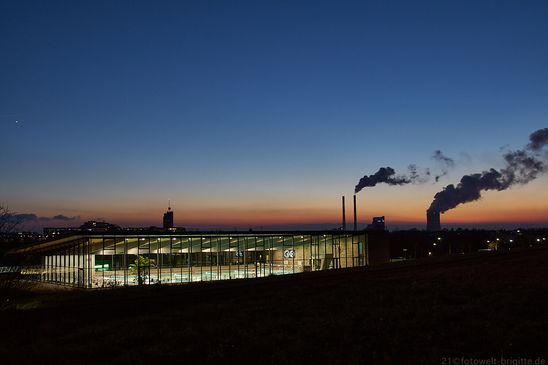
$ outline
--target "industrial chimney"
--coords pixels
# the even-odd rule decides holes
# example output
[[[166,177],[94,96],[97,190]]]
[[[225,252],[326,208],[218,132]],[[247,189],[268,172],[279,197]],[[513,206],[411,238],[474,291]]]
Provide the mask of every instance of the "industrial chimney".
[[[356,203],[356,194],[354,194],[353,197],[353,201],[354,219],[354,231],[357,231],[357,220]]]
[[[432,209],[428,209],[426,212],[427,224],[427,228],[426,226],[427,231],[432,232],[440,231],[441,229],[440,216],[440,212]]]
[[[342,196],[342,230],[346,231],[346,224],[345,207],[345,196]]]

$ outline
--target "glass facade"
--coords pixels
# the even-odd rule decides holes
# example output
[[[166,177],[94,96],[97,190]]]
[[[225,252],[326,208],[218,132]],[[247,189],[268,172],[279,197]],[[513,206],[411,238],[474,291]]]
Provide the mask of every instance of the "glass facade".
[[[97,234],[90,234],[75,236],[41,244],[26,250],[25,254],[34,256],[41,264],[26,268],[25,273],[36,280],[88,288],[97,288],[138,285],[187,283],[194,281],[204,281],[252,278],[349,267],[364,266],[368,264],[368,238],[366,232],[330,232],[223,233]]]

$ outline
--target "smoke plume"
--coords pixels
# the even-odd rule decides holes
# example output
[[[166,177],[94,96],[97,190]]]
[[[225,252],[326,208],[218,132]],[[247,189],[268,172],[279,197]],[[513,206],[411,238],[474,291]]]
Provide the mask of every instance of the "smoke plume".
[[[455,164],[454,160],[444,155],[441,150],[436,150],[433,155],[432,157],[441,167],[441,172],[440,174],[435,176],[435,182],[438,182],[441,177],[447,175],[449,171],[449,169],[453,168]]]
[[[500,191],[505,190],[514,185],[519,184],[526,184],[536,178],[547,170],[546,159],[546,153],[543,154],[543,149],[548,143],[548,128],[544,128],[536,131],[531,134],[529,138],[530,142],[524,149],[520,150],[507,152],[503,156],[505,166],[499,171],[492,168],[487,171],[479,173],[463,176],[457,185],[450,184],[435,195],[429,209],[437,211],[442,213],[453,208],[461,204],[473,201],[480,199],[482,191],[493,190]]]
[[[380,183],[385,183],[389,185],[403,185],[411,183],[420,183],[425,182],[430,174],[430,172],[427,168],[424,172],[424,176],[419,173],[416,165],[412,164],[408,166],[408,175],[397,175],[394,169],[390,167],[382,167],[375,173],[371,175],[362,177],[359,182],[355,187],[355,193],[357,193],[366,187],[373,187]]]
[[[543,128],[545,129],[541,129],[534,132],[530,135],[530,142],[527,147],[528,147],[528,149],[536,152],[542,149],[548,142],[548,128]]]

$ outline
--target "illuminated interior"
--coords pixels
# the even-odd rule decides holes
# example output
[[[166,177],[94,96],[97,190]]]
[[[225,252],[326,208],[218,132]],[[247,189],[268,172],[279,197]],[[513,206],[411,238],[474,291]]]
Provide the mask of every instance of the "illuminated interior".
[[[24,249],[19,252],[34,259],[34,265],[27,266],[24,273],[30,278],[41,281],[88,288],[97,288],[138,285],[165,284],[261,277],[369,265],[369,249],[368,234],[364,232],[329,232],[224,233],[142,234],[84,234],[62,238]]]

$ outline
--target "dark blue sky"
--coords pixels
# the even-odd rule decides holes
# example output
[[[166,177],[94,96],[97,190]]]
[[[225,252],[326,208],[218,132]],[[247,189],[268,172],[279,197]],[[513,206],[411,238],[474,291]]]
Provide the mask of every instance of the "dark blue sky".
[[[160,1],[3,1],[0,7],[0,125],[4,151],[0,159],[5,174],[0,181],[0,199],[19,211],[53,215],[58,213],[132,221],[132,212],[162,211],[168,198],[190,215],[218,207],[244,215],[260,203],[281,210],[307,207],[326,218],[341,194],[350,194],[358,178],[388,164],[401,171],[411,162],[430,167],[432,151],[439,149],[456,159],[465,156],[452,177],[436,186],[417,187],[417,209],[398,217],[403,220],[422,215],[432,195],[444,185],[458,179],[460,174],[496,165],[500,146],[521,147],[531,132],[548,124],[548,3],[544,1]],[[371,202],[381,212],[395,212],[399,206],[385,206],[388,191],[380,189]],[[264,220],[276,220],[265,212]]]

